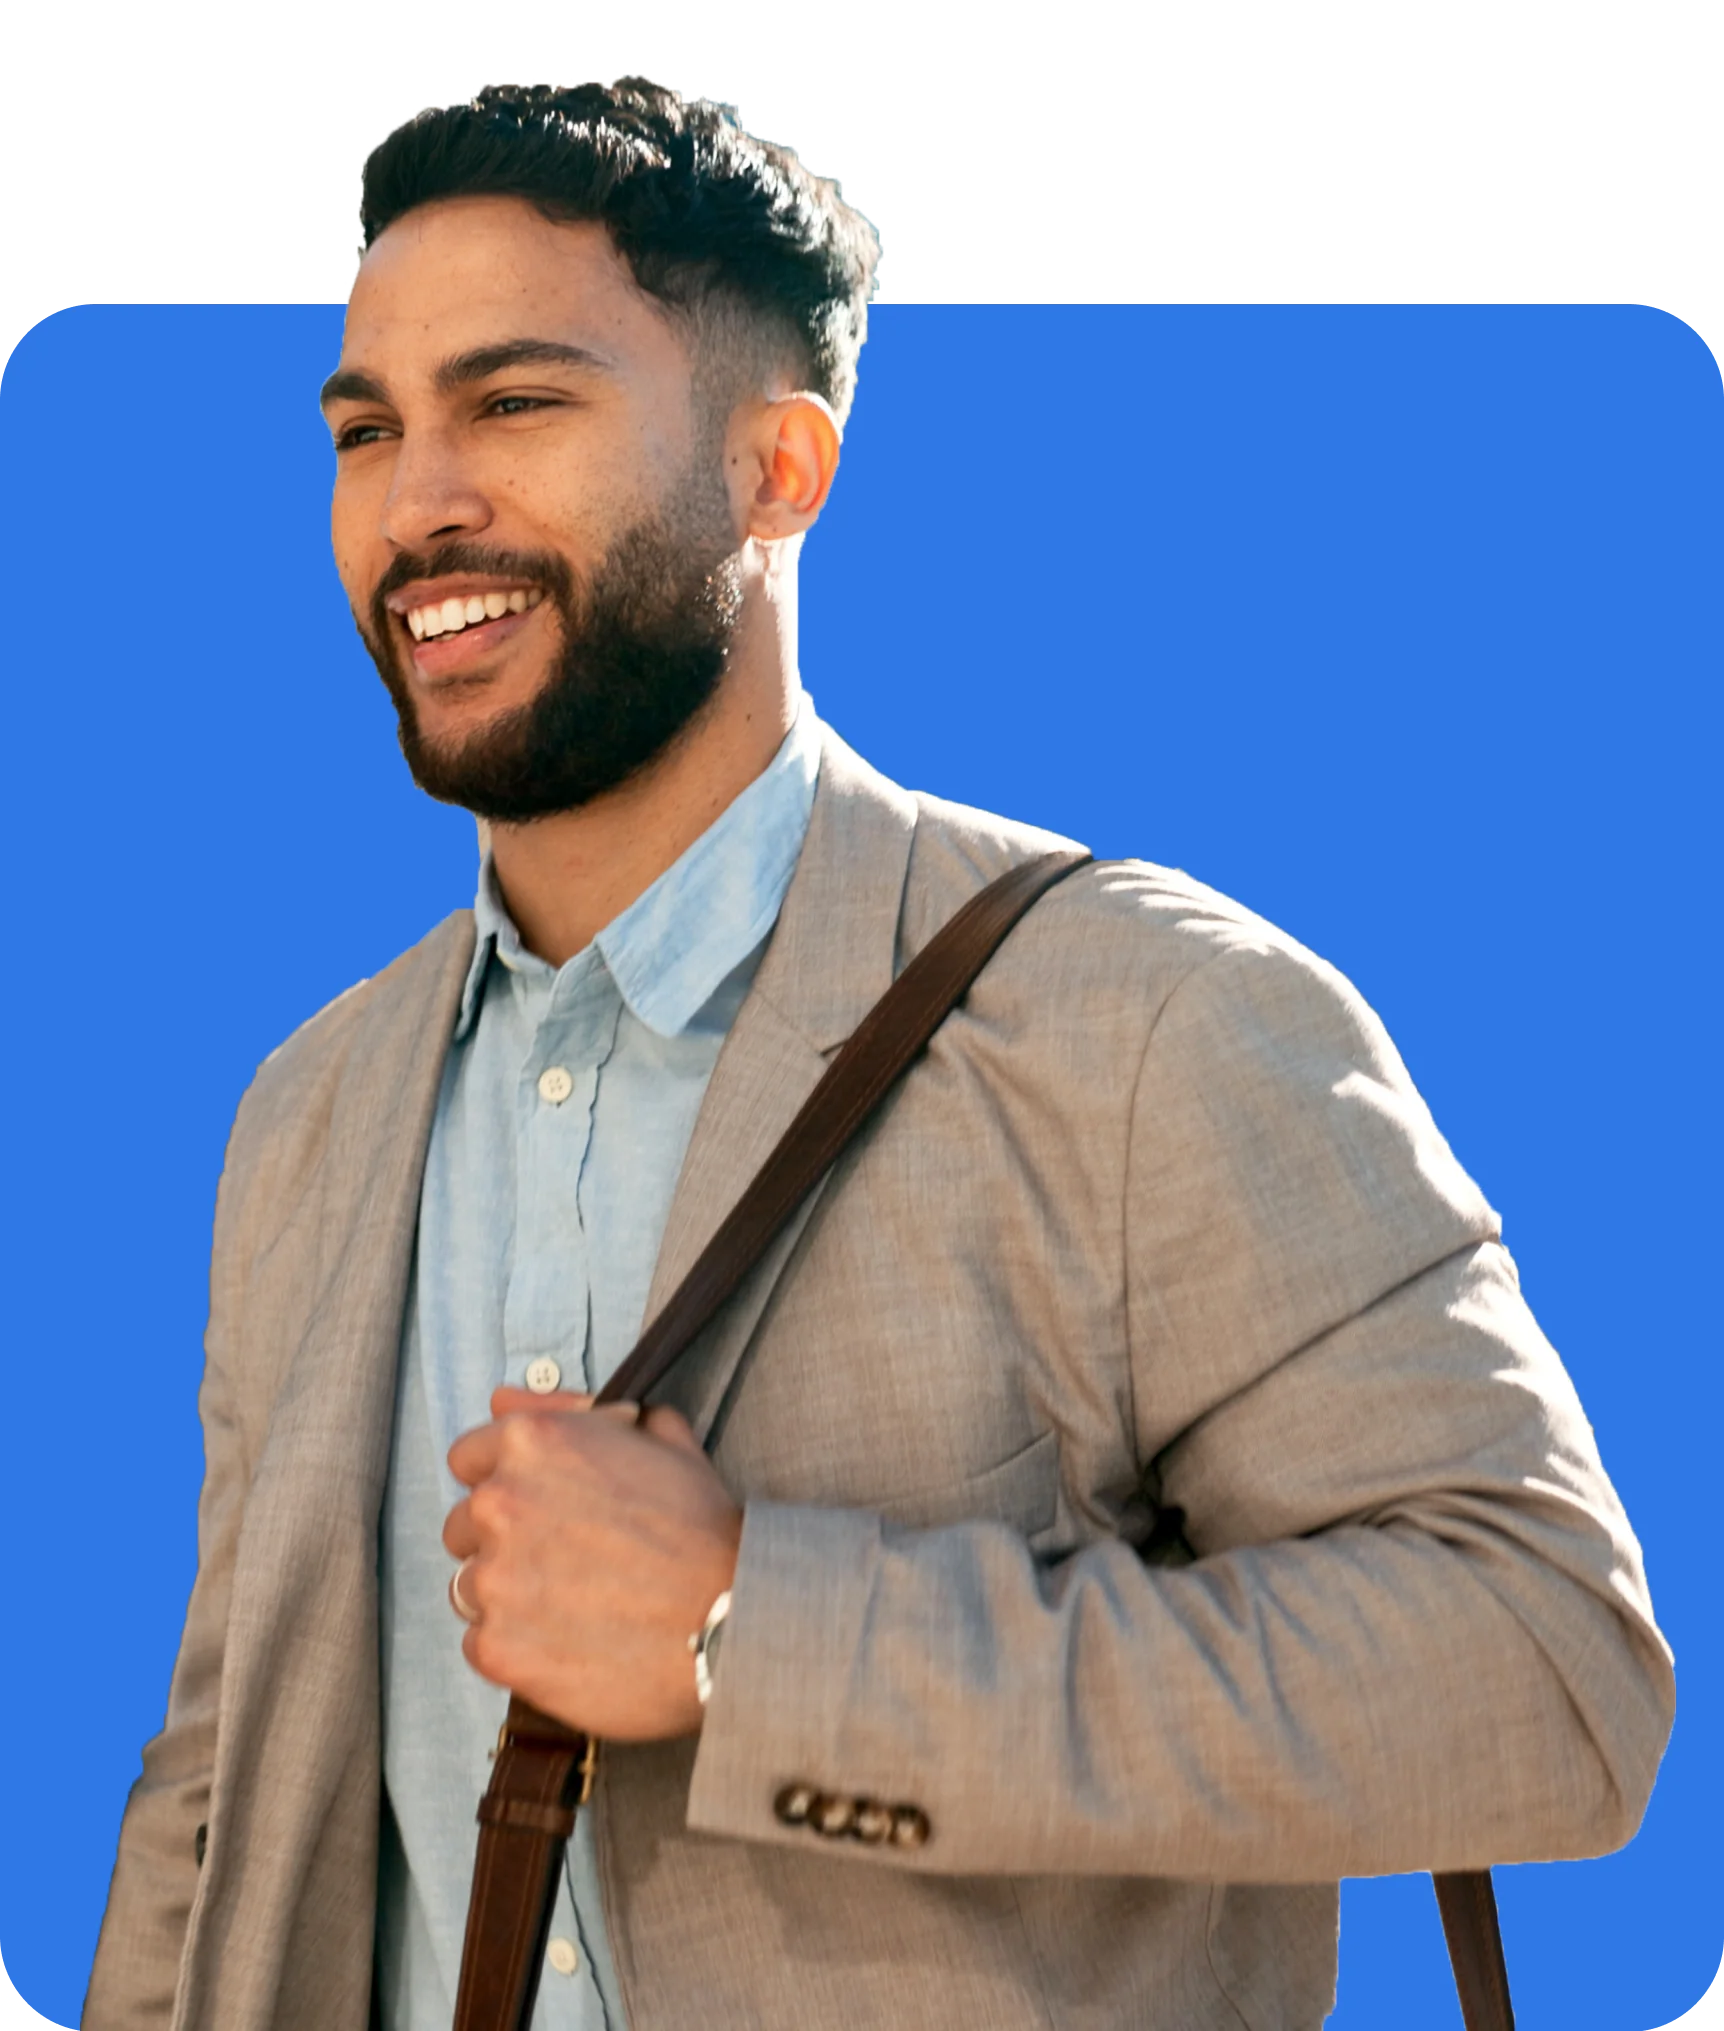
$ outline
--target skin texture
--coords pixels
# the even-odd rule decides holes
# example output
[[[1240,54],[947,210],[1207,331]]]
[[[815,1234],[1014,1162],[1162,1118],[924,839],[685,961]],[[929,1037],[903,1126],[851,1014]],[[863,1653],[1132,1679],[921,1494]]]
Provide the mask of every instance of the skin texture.
[[[361,628],[394,558],[461,541],[509,553],[557,555],[583,583],[621,530],[673,505],[698,456],[720,458],[742,605],[725,674],[712,698],[657,760],[578,809],[491,829],[492,854],[503,896],[528,948],[559,967],[670,866],[768,764],[795,714],[795,556],[833,481],[840,437],[828,405],[784,379],[743,395],[725,420],[701,413],[687,334],[638,288],[601,225],[553,223],[514,199],[469,198],[428,205],[394,223],[367,252],[348,306],[341,360],[323,402],[338,451],[331,527],[337,570]],[[449,1463],[470,1494],[450,1513],[443,1535],[478,1619],[463,1641],[472,1668],[570,1724],[612,1740],[655,1740],[694,1731],[700,1719],[687,1640],[733,1575],[742,1517],[680,1417],[655,1409],[637,1429],[573,1396],[497,1391],[489,1424],[459,1438]],[[390,654],[428,741],[458,744],[537,694],[556,660],[559,624],[548,600],[492,636],[414,644],[404,608],[515,583],[467,573],[392,593]],[[577,349],[587,360],[535,358],[451,377],[448,364],[524,340]]]

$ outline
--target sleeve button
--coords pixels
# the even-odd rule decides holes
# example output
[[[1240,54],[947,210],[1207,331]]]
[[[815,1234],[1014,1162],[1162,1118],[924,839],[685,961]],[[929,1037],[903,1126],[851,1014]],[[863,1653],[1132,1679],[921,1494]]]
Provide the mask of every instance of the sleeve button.
[[[813,1786],[804,1783],[793,1783],[785,1786],[776,1795],[773,1805],[774,1815],[784,1825],[793,1827],[805,1824],[819,1795]]]
[[[855,1819],[856,1808],[854,1799],[838,1794],[821,1794],[812,1804],[809,1811],[809,1823],[824,1837],[831,1839],[840,1838],[849,1832]]]
[[[892,1831],[893,1815],[890,1809],[876,1801],[864,1799],[858,1803],[853,1830],[857,1839],[869,1845],[877,1844],[887,1839]]]
[[[918,1850],[927,1844],[931,1833],[931,1826],[926,1814],[914,1805],[899,1805],[891,1809],[890,1841],[893,1846],[907,1850]]]

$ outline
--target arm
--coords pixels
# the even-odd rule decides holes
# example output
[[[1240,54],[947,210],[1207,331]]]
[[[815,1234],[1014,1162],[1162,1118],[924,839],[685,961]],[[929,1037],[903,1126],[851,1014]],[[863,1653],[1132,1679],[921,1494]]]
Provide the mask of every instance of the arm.
[[[1127,1545],[1103,1541],[1046,1565],[1004,1527],[901,1530],[865,1513],[751,1503],[745,1520],[726,1647],[694,1772],[690,1826],[758,1839],[807,1840],[776,1824],[770,1802],[787,1779],[922,1806],[934,1831],[911,1865],[954,1872],[1083,1870],[1278,1881],[1599,1852],[1632,1836],[1670,1725],[1669,1657],[1652,1622],[1638,1553],[1566,1376],[1526,1310],[1488,1209],[1450,1156],[1375,1020],[1331,970],[1267,940],[1238,936],[1173,993],[1151,1032],[1137,1085],[1124,1211],[1134,1446],[1187,1519],[1194,1565],[1146,1569]]]
[[[230,1163],[218,1193],[211,1307],[199,1408],[205,1447],[205,1475],[198,1510],[198,1566],[170,1690],[165,1727],[143,1750],[143,1772],[131,1791],[122,1821],[117,1858],[82,2018],[85,2031],[142,2031],[171,2022],[183,1943],[198,1881],[197,1831],[207,1818],[231,1574],[248,1476],[228,1372],[235,1308]]]

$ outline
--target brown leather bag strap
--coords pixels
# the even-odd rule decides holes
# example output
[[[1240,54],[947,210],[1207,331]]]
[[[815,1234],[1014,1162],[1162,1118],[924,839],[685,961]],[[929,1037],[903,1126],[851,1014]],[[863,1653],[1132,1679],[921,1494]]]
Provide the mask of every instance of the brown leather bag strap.
[[[1087,853],[1059,852],[1021,864],[970,899],[911,962],[843,1045],[769,1157],[641,1339],[597,1394],[597,1402],[643,1401],[753,1268],[782,1226],[908,1068],[1018,920],[1050,887],[1091,860]],[[527,2031],[536,1997],[566,1841],[591,1787],[597,1745],[513,1695],[478,1816],[479,1831],[453,2031]]]
[[[1490,1870],[1434,1874],[1433,1879],[1466,2031],[1514,2031],[1514,2019],[1496,1903]]]
[[[763,1165],[669,1300],[597,1396],[597,1402],[642,1401],[753,1268],[782,1226],[908,1068],[1020,918],[1053,886],[1091,860],[1089,854],[1055,853],[1021,864],[970,899],[911,962],[845,1042]]]
[[[908,1068],[1022,915],[1053,885],[1091,860],[1088,854],[1056,853],[1022,864],[973,897],[911,962],[844,1044],[771,1154],[666,1304],[599,1393],[598,1402],[643,1401],[755,1266],[775,1235]],[[477,1850],[453,2031],[528,2031],[542,1969],[565,1844],[592,1784],[598,1745],[512,1695],[485,1797],[480,1801]],[[1490,1872],[1438,1875],[1434,1880],[1467,2031],[1514,2031]]]

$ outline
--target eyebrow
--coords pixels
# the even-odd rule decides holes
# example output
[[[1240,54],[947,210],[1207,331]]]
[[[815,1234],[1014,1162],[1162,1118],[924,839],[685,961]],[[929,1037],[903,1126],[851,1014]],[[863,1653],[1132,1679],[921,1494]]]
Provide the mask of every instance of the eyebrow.
[[[520,365],[548,365],[602,373],[614,372],[614,361],[587,348],[553,340],[526,337],[475,348],[442,361],[435,371],[432,386],[443,395]],[[360,370],[345,367],[334,372],[322,385],[319,399],[321,408],[342,400],[386,402],[390,400],[383,382]]]

